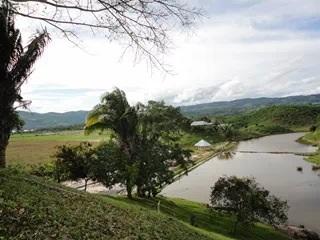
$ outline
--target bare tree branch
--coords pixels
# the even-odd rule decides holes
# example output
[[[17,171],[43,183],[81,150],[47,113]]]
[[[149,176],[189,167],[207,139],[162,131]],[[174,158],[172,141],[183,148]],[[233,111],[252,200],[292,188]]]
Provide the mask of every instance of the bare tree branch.
[[[8,2],[11,6],[15,14],[29,19],[42,21],[58,30],[68,39],[74,42],[72,39],[80,36],[79,30],[88,30],[94,34],[103,34],[108,40],[121,40],[130,48],[136,51],[137,56],[142,56],[147,57],[154,66],[162,67],[163,63],[159,60],[157,56],[166,52],[170,41],[169,34],[170,30],[178,24],[184,27],[190,26],[201,13],[198,9],[189,7],[178,0],[2,0]]]

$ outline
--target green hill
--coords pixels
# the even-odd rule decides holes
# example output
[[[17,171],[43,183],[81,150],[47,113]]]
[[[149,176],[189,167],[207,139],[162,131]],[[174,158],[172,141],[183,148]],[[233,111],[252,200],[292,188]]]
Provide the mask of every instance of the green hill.
[[[240,231],[237,236],[230,235],[231,219],[217,214],[211,214],[204,204],[195,203],[184,200],[162,198],[154,200],[129,200],[125,198],[114,198],[101,195],[88,194],[65,187],[48,181],[11,170],[0,170],[0,239],[112,239],[116,240],[125,239],[142,239],[195,240],[207,240],[214,239],[218,240],[245,239],[285,240],[287,237],[267,226],[259,224],[249,231]],[[158,200],[161,200],[161,214],[155,210]],[[195,217],[195,226],[190,226],[189,221],[191,216]]]
[[[310,127],[317,125],[320,121],[320,105],[275,105],[239,114],[228,116],[222,116],[212,117],[223,122],[231,124],[233,127],[235,137],[234,140],[244,140],[268,135],[303,131],[306,132],[310,130]]]
[[[277,127],[293,131],[294,130],[300,130],[307,129],[311,126],[316,124],[319,120],[320,116],[320,105],[283,105],[281,106],[272,106],[249,112],[225,118],[226,121],[234,124],[238,126],[247,128],[252,126]]]
[[[213,115],[232,115],[254,110],[261,108],[266,107],[273,105],[286,105],[291,104],[295,105],[316,104],[320,104],[320,94],[314,94],[316,95],[297,96],[293,96],[278,98],[250,98],[240,99],[232,101],[224,101],[207,103],[187,106],[182,106],[181,109],[184,114],[195,117]]]
[[[23,111],[19,111],[19,115],[24,121],[25,122],[24,129],[40,129],[47,128],[64,127],[73,125],[77,125],[84,124],[85,120],[86,117],[88,112],[86,111],[74,111],[62,113],[48,112],[50,113],[40,113]]]

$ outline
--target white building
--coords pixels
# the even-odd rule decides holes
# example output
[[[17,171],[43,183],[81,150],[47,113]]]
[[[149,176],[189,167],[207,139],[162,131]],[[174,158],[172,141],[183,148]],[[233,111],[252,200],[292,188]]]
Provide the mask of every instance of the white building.
[[[202,148],[206,148],[211,146],[211,144],[206,141],[202,139],[203,140],[201,140],[194,145],[196,147]]]
[[[210,123],[205,121],[195,121],[191,123],[191,126],[206,126],[211,125],[214,123]]]

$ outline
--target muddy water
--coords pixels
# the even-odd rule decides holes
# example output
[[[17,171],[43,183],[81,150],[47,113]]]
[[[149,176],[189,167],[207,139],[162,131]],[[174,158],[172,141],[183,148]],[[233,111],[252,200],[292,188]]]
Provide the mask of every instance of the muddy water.
[[[209,196],[210,188],[220,176],[224,175],[249,176],[255,177],[258,182],[274,194],[288,201],[290,207],[289,214],[289,223],[294,224],[302,224],[320,233],[320,172],[314,172],[311,168],[313,165],[303,160],[303,156],[296,155],[293,153],[306,153],[315,151],[316,148],[298,143],[295,140],[302,136],[304,133],[294,133],[290,134],[285,134],[269,136],[253,140],[240,142],[233,156],[227,160],[223,160],[216,157],[200,166],[179,180],[165,188],[161,194],[172,197],[178,197],[203,202],[209,202]],[[303,172],[297,171],[297,167],[303,167]]]

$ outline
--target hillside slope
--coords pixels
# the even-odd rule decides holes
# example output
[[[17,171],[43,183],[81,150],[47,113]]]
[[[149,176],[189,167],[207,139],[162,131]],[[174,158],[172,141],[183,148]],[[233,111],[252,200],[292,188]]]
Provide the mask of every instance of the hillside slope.
[[[249,110],[253,110],[272,105],[286,105],[290,104],[294,105],[311,104],[320,104],[320,93],[315,95],[301,96],[295,96],[280,98],[250,98],[231,101],[217,102],[186,106],[181,106],[181,111],[187,116],[191,116],[196,117],[208,115],[229,115],[241,113]],[[50,128],[74,125],[83,124],[88,111],[79,111],[60,113],[41,113],[43,114],[32,112],[20,111],[19,113],[21,117],[25,122],[24,129],[35,129]]]
[[[171,200],[161,199],[161,214],[154,211],[157,202],[149,200],[136,200],[130,201],[124,198],[115,198],[98,195],[88,194],[67,188],[38,178],[8,170],[0,170],[0,239],[111,239],[137,239],[141,240],[146,239],[195,240],[205,240],[214,239],[218,240],[245,239],[286,240],[288,238],[269,227],[262,225],[257,225],[251,232],[245,231],[236,236],[229,235],[231,219],[217,215],[210,215],[205,205],[182,200]],[[189,221],[191,215],[196,216],[196,227],[190,226]]]
[[[80,124],[84,124],[86,116],[87,116],[88,112],[86,111],[76,111],[61,113],[50,112],[48,113],[40,113],[23,111],[19,111],[19,115],[24,121],[25,122],[24,129],[34,129],[49,128],[74,125]]]
[[[272,105],[286,105],[291,104],[295,105],[314,104],[320,104],[320,94],[314,94],[316,95],[298,96],[294,96],[279,98],[250,98],[242,99],[231,101],[224,101],[216,102],[194,105],[186,106],[182,106],[181,109],[183,113],[189,116],[219,115],[230,115],[244,112],[250,110],[254,110],[259,108],[266,107]]]
[[[227,121],[244,127],[249,127],[250,125],[271,126],[278,126],[289,129],[293,130],[301,128],[307,128],[313,125],[317,124],[320,117],[320,105],[283,105],[279,106],[273,106],[267,107],[254,111],[232,116],[226,118]]]

